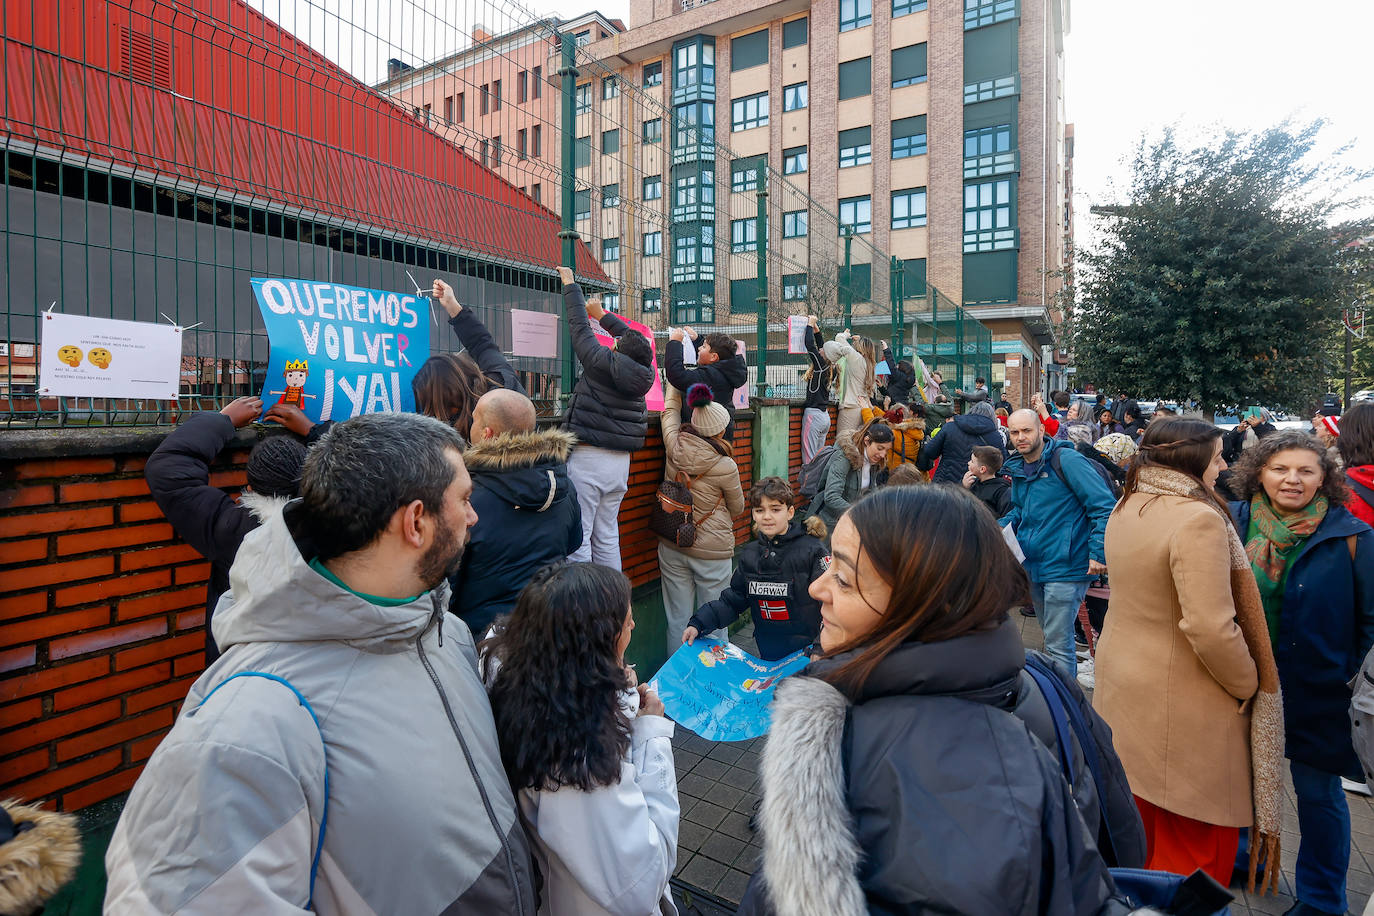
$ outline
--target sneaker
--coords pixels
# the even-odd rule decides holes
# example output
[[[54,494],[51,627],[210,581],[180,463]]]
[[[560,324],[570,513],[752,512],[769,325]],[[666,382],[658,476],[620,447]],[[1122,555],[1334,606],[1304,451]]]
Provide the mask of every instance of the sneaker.
[[[1095,685],[1095,679],[1094,662],[1092,658],[1079,660],[1077,667],[1077,679],[1080,685],[1086,689],[1094,689]]]
[[[1347,792],[1367,797],[1374,797],[1374,791],[1371,790],[1367,783],[1361,782],[1356,782],[1342,777],[1341,782],[1342,788]]]

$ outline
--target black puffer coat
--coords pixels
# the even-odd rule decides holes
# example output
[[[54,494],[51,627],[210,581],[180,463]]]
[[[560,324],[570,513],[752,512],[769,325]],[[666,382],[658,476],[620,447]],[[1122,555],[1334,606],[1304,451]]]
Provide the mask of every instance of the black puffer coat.
[[[592,330],[585,308],[586,301],[579,285],[571,284],[564,289],[564,298],[574,351],[583,371],[575,386],[567,413],[566,426],[582,443],[612,450],[631,452],[643,447],[647,426],[647,413],[644,399],[654,382],[652,369],[624,354],[601,345]],[[609,312],[599,320],[603,330],[618,339],[630,330],[622,319]]]
[[[1016,628],[1009,624],[939,644],[907,644],[885,658],[854,703],[816,676],[790,678],[777,688],[762,769],[763,867],[750,883],[740,914],[958,913],[967,916],[1089,916],[1128,913],[1060,770],[1058,759],[1020,714],[1010,714],[1022,692],[1024,654]],[[844,657],[814,663],[805,674],[821,674],[848,660]]]
[[[811,366],[811,377],[807,381],[805,408],[827,410],[831,397],[831,373],[830,365],[822,350],[814,328],[808,325],[805,330],[805,345]]]
[[[735,390],[747,382],[748,374],[744,357],[737,355],[728,359],[723,358],[709,365],[685,366],[683,362],[683,342],[670,340],[666,348],[665,371],[668,382],[680,391],[686,393],[692,384],[707,384],[712,392],[713,400],[726,408],[731,417],[724,434],[726,441],[732,441],[734,432],[734,418],[733,397]],[[691,421],[692,408],[685,403],[685,399],[681,410],[682,422],[688,425]]]
[[[490,332],[481,322],[472,308],[463,308],[457,315],[449,319],[449,323],[467,352],[477,364],[485,377],[494,385],[523,394],[527,394],[514,369],[502,353]]]
[[[817,537],[825,535],[824,526],[814,517],[803,522],[794,519],[783,534],[771,538],[760,534],[743,548],[730,585],[719,598],[705,604],[689,619],[688,624],[704,634],[727,626],[743,613],[749,611],[754,622],[754,636],[761,659],[773,661],[812,644],[820,633],[820,603],[809,595],[810,584],[824,573],[829,564],[829,552]]]
[[[910,405],[911,392],[915,382],[915,375],[902,370],[893,358],[891,349],[885,349],[885,358],[888,363],[890,373],[887,385],[887,393],[893,404],[903,404]]]
[[[527,433],[509,433],[472,444],[463,457],[474,483],[471,501],[479,520],[471,530],[460,570],[449,580],[452,587],[449,610],[468,624],[476,640],[481,640],[494,618],[511,613],[520,592],[541,567],[564,559],[581,545],[583,537],[580,509],[574,485],[567,475],[566,461],[577,439],[563,430],[545,430]]]
[[[997,447],[1006,458],[1007,453],[997,421],[992,418],[974,414],[961,414],[943,424],[935,435],[928,438],[922,448],[917,465],[920,470],[928,471],[938,458],[939,465],[932,477],[932,483],[960,483],[967,470],[967,464],[974,448],[980,446]]]

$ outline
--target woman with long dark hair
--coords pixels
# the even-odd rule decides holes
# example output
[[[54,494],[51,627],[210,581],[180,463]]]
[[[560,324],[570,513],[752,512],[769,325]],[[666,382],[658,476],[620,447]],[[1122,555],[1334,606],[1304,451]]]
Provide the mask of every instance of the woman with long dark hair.
[[[1340,435],[1337,441],[1337,447],[1344,464],[1346,480],[1351,490],[1351,494],[1346,506],[1356,517],[1374,527],[1374,402],[1365,401],[1354,404],[1340,420]]]
[[[1198,418],[1161,419],[1148,426],[1106,530],[1106,556],[1112,584],[1109,608],[1096,653],[1094,706],[1110,725],[1147,832],[1149,868],[1187,875],[1201,867],[1224,885],[1230,882],[1242,828],[1256,828],[1255,861],[1263,854],[1268,882],[1277,887],[1282,745],[1282,706],[1261,604],[1242,545],[1212,489],[1222,469],[1222,432]]]
[[[980,916],[1053,913],[1062,916],[1128,911],[1115,897],[1115,887],[1058,764],[1014,710],[1022,691],[1024,652],[1018,630],[1006,615],[1029,591],[1027,577],[1007,547],[992,516],[963,488],[906,486],[882,488],[850,507],[834,531],[831,566],[810,588],[821,605],[820,659],[777,688],[762,769],[763,866],[752,882],[739,912],[797,915],[947,913]]]
[[[459,353],[445,353],[430,357],[418,369],[411,383],[417,411],[448,423],[456,429],[466,442],[471,442],[472,414],[478,399],[492,388],[507,388],[526,395],[525,390],[509,361],[504,357],[491,334],[472,311],[459,303],[451,286],[444,281],[435,279],[431,295],[449,315],[449,322],[465,349]]]
[[[679,813],[671,740],[674,725],[664,717],[663,703],[637,679],[623,659],[634,627],[628,579],[620,572],[588,562],[549,566],[534,575],[500,632],[482,644],[483,664],[503,762],[543,877],[540,913],[561,916],[676,914],[667,886],[675,864]]]

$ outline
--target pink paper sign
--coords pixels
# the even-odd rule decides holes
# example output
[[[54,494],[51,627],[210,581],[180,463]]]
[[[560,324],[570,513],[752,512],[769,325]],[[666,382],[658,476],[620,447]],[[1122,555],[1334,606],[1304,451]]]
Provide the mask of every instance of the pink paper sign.
[[[653,376],[653,384],[645,399],[647,411],[662,412],[665,403],[663,389],[657,364],[655,339],[653,331],[643,324],[634,320],[620,316],[630,328],[643,334],[649,341],[653,358],[651,365]],[[610,335],[596,322],[591,322],[591,327],[599,343],[608,348],[614,348],[615,339]]]

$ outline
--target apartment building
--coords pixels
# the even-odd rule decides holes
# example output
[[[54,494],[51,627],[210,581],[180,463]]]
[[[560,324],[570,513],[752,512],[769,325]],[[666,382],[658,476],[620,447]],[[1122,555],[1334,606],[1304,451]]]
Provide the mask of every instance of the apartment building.
[[[841,263],[847,234],[864,243],[845,279],[858,294],[854,323],[881,325],[888,307],[888,255],[901,259],[909,318],[915,318],[928,281],[984,323],[994,336],[992,379],[1014,403],[1063,378],[1056,342],[1071,204],[1065,132],[1063,38],[1069,27],[1069,0],[841,0],[819,4],[798,0],[631,0],[629,28],[593,13],[556,27],[583,35],[577,90],[575,226],[633,301],[612,303],[652,324],[690,323],[751,329],[757,316],[755,170],[760,158],[797,188],[798,210],[774,209],[765,246],[789,265]],[[556,47],[545,30],[529,29],[496,38],[481,33],[472,50],[395,77],[381,87],[436,122],[510,181],[556,209],[558,133],[557,87],[546,85],[537,101],[523,85],[540,61],[544,80],[557,65]],[[472,110],[472,87],[491,89],[515,67],[519,112],[500,118]],[[769,301],[805,300],[806,268],[770,267]],[[543,136],[538,155],[528,137],[537,126]],[[817,226],[818,210],[836,218]]]

